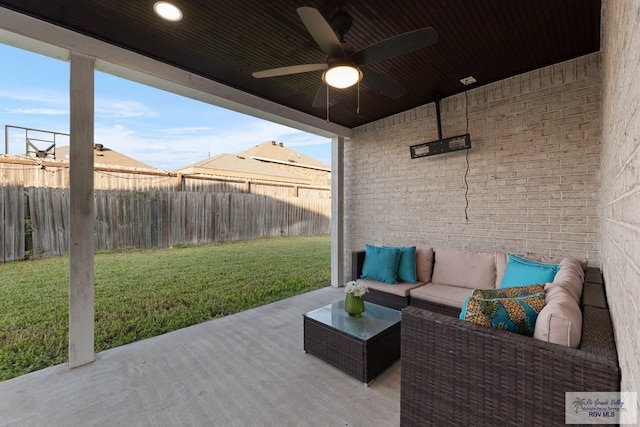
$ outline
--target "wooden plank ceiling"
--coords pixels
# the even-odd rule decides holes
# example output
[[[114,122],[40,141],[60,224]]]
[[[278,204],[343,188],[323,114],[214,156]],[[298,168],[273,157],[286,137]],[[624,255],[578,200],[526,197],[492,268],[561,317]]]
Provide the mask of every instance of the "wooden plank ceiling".
[[[324,62],[325,56],[306,30],[295,10],[301,6],[317,7],[327,20],[341,10],[353,18],[353,26],[344,39],[357,50],[389,37],[429,25],[437,31],[439,38],[436,44],[415,52],[366,66],[395,80],[407,90],[400,99],[390,99],[361,86],[360,113],[356,112],[357,98],[356,87],[331,91],[331,121],[352,128],[433,101],[434,92],[444,97],[465,91],[460,79],[472,75],[479,81],[473,87],[600,50],[600,0],[371,0],[271,0],[214,0],[175,0],[185,15],[181,21],[174,23],[161,20],[153,12],[153,0],[0,0],[0,5],[125,48],[241,90],[322,118],[326,115],[325,109],[311,107],[314,97],[321,83],[321,71],[264,79],[254,79],[251,72],[290,65]]]

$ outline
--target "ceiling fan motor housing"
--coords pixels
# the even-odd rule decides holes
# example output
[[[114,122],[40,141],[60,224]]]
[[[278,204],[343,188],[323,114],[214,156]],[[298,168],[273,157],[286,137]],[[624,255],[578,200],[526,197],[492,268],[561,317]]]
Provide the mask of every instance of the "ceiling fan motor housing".
[[[339,37],[340,42],[344,42],[344,37],[351,27],[353,21],[352,17],[344,13],[340,12],[331,18],[330,24],[332,28],[336,33]]]

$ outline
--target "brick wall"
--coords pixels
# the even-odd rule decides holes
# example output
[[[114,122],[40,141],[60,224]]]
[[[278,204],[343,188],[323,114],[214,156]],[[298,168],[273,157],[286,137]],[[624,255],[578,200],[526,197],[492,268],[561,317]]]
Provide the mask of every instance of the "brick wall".
[[[610,0],[605,3],[602,51],[603,73],[603,144],[601,170],[602,185],[600,250],[608,297],[613,317],[622,375],[622,390],[640,392],[640,197],[640,86],[637,81],[640,64],[640,1]]]
[[[465,151],[411,160],[409,150],[410,145],[437,139],[435,104],[428,104],[356,129],[352,140],[345,144],[345,228],[346,274],[350,277],[350,253],[368,243],[397,245],[420,244],[492,251],[496,250],[587,257],[592,265],[599,264],[598,241],[599,223],[598,216],[599,166],[601,146],[601,55],[596,53],[467,91],[466,101],[464,93],[441,101],[443,132],[445,137],[466,133],[465,105],[468,105],[468,131],[471,136],[472,148],[468,153],[468,222],[465,217],[465,175],[467,168]]]

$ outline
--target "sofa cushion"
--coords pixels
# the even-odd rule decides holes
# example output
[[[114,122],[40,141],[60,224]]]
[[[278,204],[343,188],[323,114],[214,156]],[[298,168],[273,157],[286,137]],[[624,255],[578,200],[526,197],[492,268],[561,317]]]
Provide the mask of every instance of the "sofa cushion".
[[[534,332],[534,338],[553,343],[576,348],[580,345],[582,326],[582,313],[578,304],[568,293],[559,292],[554,295],[547,294],[548,297],[544,308],[539,313]]]
[[[417,281],[427,283],[431,282],[432,271],[433,265],[433,261],[434,253],[433,248],[429,247],[421,246],[416,246],[416,271]]]
[[[494,253],[479,252],[467,250],[442,248],[436,248],[435,253],[435,263],[433,269],[432,282],[437,283],[473,289],[477,288],[482,289],[488,289],[495,288],[496,272]]]
[[[545,305],[545,296],[544,292],[535,294],[515,297],[491,298],[484,298],[474,290],[465,303],[460,314],[460,319],[481,325],[517,333],[522,335],[533,336],[536,322],[538,315]]]
[[[548,264],[526,259],[510,253],[508,256],[508,261],[505,272],[500,285],[501,288],[516,286],[522,286],[532,284],[552,282],[560,268],[558,264]]]
[[[559,264],[565,259],[569,259],[574,261],[578,263],[585,272],[588,265],[588,259],[584,258],[568,257],[563,257],[540,255],[527,253],[520,256],[528,259],[544,263],[553,264]]]
[[[397,281],[400,282],[417,283],[416,268],[416,246],[411,247],[400,247],[401,254],[398,265],[397,274]]]
[[[470,291],[469,288],[441,284],[432,282],[420,287],[410,290],[410,295],[411,299],[418,299],[433,302],[444,305],[454,307],[461,308]]]
[[[399,282],[396,284],[390,284],[383,282],[367,279],[358,279],[358,282],[364,282],[368,288],[384,292],[402,297],[407,297],[412,289],[415,289],[424,285],[424,282],[411,283],[403,282]]]
[[[572,297],[577,304],[580,304],[583,289],[584,275],[581,265],[576,259],[570,258],[565,258],[560,263],[560,269],[556,275],[552,283],[548,284],[545,289],[548,294],[548,298],[555,292],[559,290],[565,292]]]
[[[365,250],[365,256],[363,265],[361,278],[365,278],[393,284],[397,282],[397,272],[401,251],[399,248],[389,248],[366,245]]]

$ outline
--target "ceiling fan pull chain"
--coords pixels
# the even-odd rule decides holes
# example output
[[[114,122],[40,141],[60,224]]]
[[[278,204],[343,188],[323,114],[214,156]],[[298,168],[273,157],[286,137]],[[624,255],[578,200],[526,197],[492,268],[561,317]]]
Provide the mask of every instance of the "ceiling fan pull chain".
[[[326,121],[329,122],[330,120],[330,112],[329,93],[329,85],[325,85],[327,86],[326,91]]]
[[[358,81],[357,84],[357,114],[360,114],[360,81]]]

